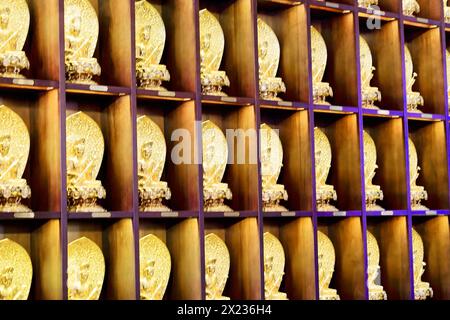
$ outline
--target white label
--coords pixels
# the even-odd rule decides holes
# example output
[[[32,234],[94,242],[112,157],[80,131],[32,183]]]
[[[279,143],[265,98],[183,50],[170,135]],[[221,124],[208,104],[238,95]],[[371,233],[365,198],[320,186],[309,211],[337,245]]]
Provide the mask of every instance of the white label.
[[[334,8],[339,8],[339,4],[330,2],[325,2],[325,4],[327,7]]]
[[[224,212],[224,216],[227,217],[239,217],[240,215],[240,213],[238,212]]]
[[[382,213],[381,211],[381,216],[393,216],[394,214],[394,212],[392,211],[383,211]]]
[[[379,110],[378,109],[377,114],[382,115],[389,115],[390,113],[390,111],[388,110]]]
[[[333,216],[340,217],[346,216],[347,215],[346,211],[339,211],[337,212],[333,212]]]
[[[161,215],[161,217],[179,217],[179,213],[177,212],[162,212]]]
[[[26,85],[33,86],[35,82],[33,81],[35,80],[25,79],[13,79],[13,84],[20,85]]]
[[[431,114],[427,114],[425,113],[421,115],[422,118],[427,119],[432,119],[433,115]]]
[[[333,111],[343,111],[343,107],[339,106],[330,106],[329,109]]]
[[[91,217],[94,218],[111,218],[111,213],[109,212],[95,212],[93,213],[92,213]]]
[[[237,98],[233,97],[221,97],[221,101],[226,102],[230,102],[234,103],[237,102]]]
[[[291,107],[293,104],[292,102],[286,101],[278,101],[278,105],[281,106]]]
[[[429,19],[418,17],[416,18],[418,22],[425,23],[429,23]]]
[[[286,217],[292,217],[296,215],[296,212],[292,211],[288,211],[290,212],[283,212],[282,211],[281,216]]]
[[[176,95],[177,94],[173,91],[158,91],[158,95],[160,96],[171,97],[175,97]]]
[[[36,217],[35,216],[34,212],[18,212],[14,213],[14,218],[28,219],[32,219]]]
[[[425,215],[426,214],[427,215],[437,215],[437,211],[432,210],[426,211]]]
[[[89,90],[94,91],[107,92],[108,90],[108,86],[96,85],[90,85],[89,88]]]

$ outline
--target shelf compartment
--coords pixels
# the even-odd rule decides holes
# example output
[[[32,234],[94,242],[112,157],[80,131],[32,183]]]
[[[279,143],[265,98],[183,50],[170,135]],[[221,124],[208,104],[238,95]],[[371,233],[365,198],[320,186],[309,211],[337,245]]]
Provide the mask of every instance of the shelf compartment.
[[[114,300],[129,300],[136,299],[135,248],[132,219],[87,221],[85,220],[73,221],[69,221],[68,226],[68,243],[80,238],[85,237],[96,243],[102,251],[105,259],[105,276],[100,297],[101,300],[107,299]]]
[[[344,13],[326,12],[311,9],[311,24],[320,32],[326,43],[328,55],[327,64],[324,77],[322,81],[329,83],[333,90],[333,96],[327,100],[333,105],[340,106],[358,106],[358,95],[356,53],[355,28],[354,13],[345,11]],[[320,3],[318,0],[312,3]]]
[[[433,299],[440,300],[446,300],[450,299],[450,268],[447,262],[450,261],[450,245],[449,222],[448,216],[441,216],[437,217],[413,217],[413,226],[420,235],[424,243],[425,261],[425,272],[421,279],[424,281],[429,282],[434,292],[434,296]]]
[[[302,111],[263,109],[260,112],[261,123],[265,123],[275,130],[278,130],[278,134],[282,144],[283,150],[283,166],[281,170],[281,174],[278,180],[278,184],[283,184],[288,194],[288,201],[282,201],[281,205],[285,206],[289,211],[311,211],[313,207],[312,194],[313,190],[312,185],[312,167],[313,165],[311,156],[312,152],[309,121],[309,115],[307,110]]]
[[[280,98],[287,101],[297,101],[307,103],[309,102],[309,85],[308,44],[307,9],[305,5],[297,5],[295,6],[284,6],[275,10],[266,10],[258,8],[258,17],[270,26],[275,33],[279,41],[281,53],[279,67],[277,76],[282,78],[286,86],[286,93],[280,93]]]
[[[439,21],[442,19],[443,15],[443,8],[442,3],[438,3],[434,1],[424,0],[416,0],[418,3],[420,7],[420,12],[416,14],[416,17],[413,17],[404,15],[405,20],[406,19],[416,19],[420,21],[423,21],[423,23],[427,23],[426,20],[435,20]]]
[[[407,216],[398,216],[396,217],[372,217],[367,219],[367,229],[373,234],[377,241],[380,253],[380,273],[378,279],[386,292],[388,300],[409,300],[411,295],[410,267],[407,226]]]
[[[102,131],[105,142],[105,150],[100,171],[96,180],[100,180],[106,191],[106,198],[99,203],[108,211],[124,211],[129,212],[133,211],[133,177],[133,132],[132,117],[130,96],[115,97],[107,96],[96,97],[76,95],[68,95],[66,103],[66,115],[68,116],[76,112],[81,111],[85,113],[93,119],[99,126]],[[67,155],[70,155],[70,150],[67,150]]]
[[[419,165],[422,168],[416,185],[423,186],[428,193],[428,200],[422,203],[432,210],[441,209],[448,209],[449,205],[449,201],[448,186],[449,186],[448,175],[446,135],[445,122],[428,122],[408,120],[409,130],[409,135],[414,143],[417,150]]]
[[[33,266],[33,273],[32,284],[28,300],[61,300],[63,296],[62,256],[61,247],[60,221],[56,219],[32,221],[0,221],[0,239],[7,238],[20,244],[28,253],[31,259]]]
[[[262,284],[262,274],[263,270],[261,260],[260,238],[257,218],[251,217],[252,218],[220,220],[205,220],[205,236],[210,233],[214,233],[222,239],[226,244],[229,251],[231,260],[230,271],[223,295],[229,297],[233,300],[261,300],[263,291]]]
[[[166,161],[161,181],[167,182],[172,194],[171,199],[163,202],[170,208],[175,211],[198,211],[200,198],[199,183],[199,167],[196,154],[196,144],[192,142],[197,138],[196,117],[195,101],[165,101],[139,100],[137,104],[137,116],[147,116],[158,125],[164,135],[167,148]]]
[[[60,137],[60,119],[59,96],[58,89],[42,92],[34,91],[27,94],[20,94],[4,91],[0,92],[0,105],[5,105],[19,115],[27,127],[30,137],[30,152],[23,177],[27,182],[31,189],[31,199],[22,202],[34,211],[40,211],[61,212],[61,149],[59,135]]]
[[[375,103],[380,109],[387,110],[403,111],[402,68],[403,59],[401,55],[400,34],[400,27],[398,21],[390,21],[386,22],[382,21],[379,28],[367,28],[367,19],[360,19],[360,35],[365,39],[369,46],[372,54],[373,62],[373,66],[375,67],[374,76],[371,82],[371,86],[379,88],[382,98]],[[382,45],[388,43],[390,45]]]
[[[139,237],[141,238],[149,234],[153,234],[165,243],[169,250],[171,255],[171,273],[169,283],[164,298],[170,300],[200,300],[202,295],[201,282],[201,272],[200,241],[198,220],[193,218],[174,220],[170,219],[148,220],[150,219],[141,220],[139,224]]]
[[[233,197],[228,203],[231,208],[235,211],[257,211],[259,207],[259,188],[258,165],[256,160],[257,154],[257,143],[256,112],[254,106],[237,106],[224,108],[217,105],[207,105],[203,104],[202,117],[202,121],[210,120],[216,124],[222,131],[225,136],[228,129],[229,131],[228,148],[229,158],[231,163],[227,164],[226,171],[222,182],[227,183],[232,193]],[[233,148],[229,147],[232,142]]]
[[[347,115],[323,114],[314,112],[314,119],[315,127],[319,127],[326,135],[331,145],[332,155],[332,159],[330,171],[328,176],[327,183],[333,185],[337,193],[337,201],[335,205],[339,210],[348,211],[361,210],[362,202],[361,188],[360,151],[358,124],[358,116],[354,114]]]
[[[256,93],[257,83],[256,74],[257,56],[255,40],[256,28],[256,24],[252,16],[253,9],[255,11],[253,1],[241,0],[229,0],[225,1],[205,0],[199,0],[199,10],[206,9],[212,13],[219,21],[225,37],[225,47],[220,70],[225,71],[230,81],[230,87],[225,87],[223,91],[227,93],[230,97],[245,97],[254,98]]]
[[[405,43],[410,50],[414,66],[414,70],[418,75],[417,80],[413,87],[413,91],[419,91],[424,98],[425,106],[419,106],[420,110],[425,113],[445,115],[446,96],[444,87],[445,83],[444,78],[443,62],[441,38],[441,33],[439,28],[427,29],[423,29],[405,26]]]
[[[365,267],[365,263],[361,217],[348,217],[339,219],[333,218],[319,218],[317,227],[319,231],[323,232],[332,241],[335,251],[336,258],[335,269],[330,287],[336,289],[342,300],[354,299],[361,300],[366,299],[365,288],[366,288],[365,277],[366,272]]]
[[[264,232],[269,232],[279,239],[283,246],[286,262],[283,279],[280,291],[286,293],[289,300],[316,300],[316,290],[315,281],[311,281],[315,276],[314,230],[312,218],[308,217],[299,217],[301,218],[281,219],[271,219],[264,222]]]
[[[399,118],[394,119],[390,118],[383,118],[363,117],[364,130],[371,136],[375,143],[377,154],[377,163],[378,167],[373,181],[373,185],[379,185],[384,195],[384,199],[376,202],[386,210],[407,210],[408,206],[406,174],[409,174],[406,169],[406,159],[404,135],[403,119]]]

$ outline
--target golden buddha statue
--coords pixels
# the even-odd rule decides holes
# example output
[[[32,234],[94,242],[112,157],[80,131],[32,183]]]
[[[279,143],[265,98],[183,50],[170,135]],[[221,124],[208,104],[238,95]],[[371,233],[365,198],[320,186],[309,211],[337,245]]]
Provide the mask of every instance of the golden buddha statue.
[[[31,190],[26,180],[22,178],[26,167],[30,149],[30,136],[26,125],[20,116],[8,107],[1,105],[0,108],[0,212],[30,212],[32,211],[20,202],[31,197]]]
[[[407,108],[408,112],[422,113],[417,107],[424,105],[424,99],[419,92],[413,92],[413,86],[415,82],[418,74],[414,72],[412,57],[407,45],[405,45],[405,71],[406,75],[407,93]]]
[[[206,9],[200,10],[200,52],[201,66],[200,64],[202,92],[205,95],[227,96],[222,90],[222,87],[231,85],[228,77],[224,71],[219,71],[223,55],[225,44],[224,34],[219,22],[215,16]]]
[[[444,14],[445,23],[450,23],[450,7],[448,5],[448,0],[443,0]]]
[[[99,76],[101,73],[101,68],[97,61],[93,56],[96,48],[99,32],[99,24],[97,15],[89,0],[64,0],[65,56],[65,64],[66,78],[68,82],[83,84],[97,84],[92,80],[94,76]]]
[[[105,212],[104,208],[97,204],[97,199],[104,199],[106,196],[106,192],[101,182],[96,179],[100,169],[104,152],[104,141],[102,131],[95,121],[83,112],[77,112],[67,117],[66,121],[67,143],[67,199],[69,212]]]
[[[404,15],[414,16],[415,14],[420,13],[420,7],[419,3],[415,0],[402,0],[403,12]]]
[[[374,75],[374,69],[372,55],[368,44],[364,38],[360,35],[360,69],[362,97],[362,104],[363,108],[379,109],[374,103],[381,100],[381,93],[377,87],[371,87],[370,83]]]
[[[433,291],[429,283],[422,281],[422,277],[425,271],[426,264],[424,261],[424,247],[422,239],[417,231],[413,227],[412,232],[412,237],[413,257],[414,279],[414,292],[415,300],[425,300],[433,297]]]
[[[273,234],[266,232],[264,235],[264,269],[265,291],[265,300],[288,300],[286,293],[279,292],[283,277],[284,273],[285,261],[285,256],[282,244]]]
[[[229,297],[222,296],[227,281],[230,268],[230,257],[228,249],[224,241],[213,233],[211,233],[205,236],[205,267],[206,299],[209,300],[230,300]]]
[[[288,201],[288,195],[283,185],[277,183],[283,164],[283,150],[280,138],[277,133],[268,124],[261,124],[261,161],[262,183],[262,189],[263,211],[276,212],[288,211],[285,207],[279,204],[281,200]]]
[[[420,202],[423,200],[428,200],[428,194],[423,186],[417,186],[417,182],[419,175],[419,171],[422,169],[418,165],[418,156],[416,148],[411,138],[408,139],[409,147],[409,154],[410,176],[410,185],[411,207],[412,210],[427,210],[429,209]]]
[[[163,91],[167,91],[162,85],[162,81],[170,81],[170,75],[166,66],[160,64],[164,49],[166,38],[166,32],[164,22],[156,9],[146,0],[136,1],[135,9],[136,15],[136,75],[138,82],[138,86],[143,89]]]
[[[0,241],[0,300],[27,300],[32,282],[32,273],[33,273],[31,260],[26,250],[16,242],[6,238],[1,240]]]
[[[365,181],[366,203],[366,211],[384,211],[384,209],[375,203],[378,200],[383,200],[384,196],[380,186],[376,185],[373,185],[373,179],[376,173],[376,169],[378,168],[377,161],[377,152],[375,143],[371,136],[364,130],[363,132],[364,148],[364,167]]]
[[[326,100],[327,97],[332,97],[333,93],[332,89],[329,83],[322,82],[325,72],[327,64],[327,58],[328,56],[326,44],[322,36],[318,30],[313,26],[311,26],[311,44],[312,66],[313,94],[314,104],[330,105]]]
[[[318,251],[319,285],[319,300],[340,300],[339,296],[336,289],[329,288],[333,275],[334,271],[335,261],[335,252],[334,247],[331,241],[325,234],[318,230]]]
[[[140,254],[140,295],[142,300],[162,300],[169,280],[171,268],[171,258],[170,253],[164,242],[154,235],[149,233],[148,235],[141,238],[139,242]]]
[[[30,12],[26,0],[3,0],[0,4],[0,77],[13,78],[24,78],[24,76],[19,73],[24,69],[30,69],[30,64],[28,58],[23,50],[29,30],[30,22]]]
[[[379,267],[380,255],[378,244],[376,239],[373,234],[367,231],[367,244],[368,266],[368,271],[367,269],[368,277],[367,284],[369,291],[369,300],[387,300],[387,295],[382,286],[375,283],[379,275],[380,265]]]
[[[137,119],[137,133],[138,155],[138,176],[139,180],[138,185],[139,189],[140,209],[141,212],[156,211],[161,212],[168,211],[172,211],[162,203],[163,199],[169,200],[171,197],[171,192],[167,185],[167,182],[160,181],[164,168],[166,157],[166,147],[164,135],[158,125],[151,120],[148,116],[142,116]]]
[[[358,0],[358,5],[361,7],[370,8],[372,6],[378,6],[378,0]]]
[[[105,261],[101,249],[92,241],[86,237],[82,237],[69,243],[68,248],[68,278],[67,282],[68,290],[68,296],[69,300],[97,300],[99,299],[103,284],[105,272]]]
[[[220,128],[211,121],[207,120],[202,123],[203,164],[203,183],[204,205],[204,211],[209,212],[229,212],[233,210],[224,204],[224,200],[232,200],[232,194],[227,184],[221,182],[223,178],[228,160],[228,147],[226,139]]]
[[[264,22],[260,17],[257,21],[258,29],[258,51],[259,73],[259,93],[261,99],[280,101],[282,100],[277,95],[281,92],[286,92],[286,87],[281,77],[276,77],[279,65],[280,57],[280,45],[277,37],[275,33],[268,24]]]
[[[332,156],[331,146],[326,134],[319,128],[317,126],[314,130],[315,156],[316,193],[317,211],[338,211],[337,208],[330,204],[330,201],[337,201],[337,194],[333,185],[327,185],[326,182],[331,166]]]

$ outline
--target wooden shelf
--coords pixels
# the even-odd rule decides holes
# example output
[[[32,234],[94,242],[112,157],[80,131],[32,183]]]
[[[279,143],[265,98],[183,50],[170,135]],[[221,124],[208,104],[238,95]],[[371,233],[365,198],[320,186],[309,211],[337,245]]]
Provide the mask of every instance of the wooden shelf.
[[[70,94],[98,95],[120,96],[130,94],[131,90],[129,89],[131,88],[114,86],[96,85],[88,85],[82,84],[66,83],[66,92]]]
[[[3,220],[18,220],[22,221],[33,220],[39,220],[60,219],[61,215],[60,212],[45,212],[39,211],[37,212],[1,212],[0,215],[0,221]]]
[[[0,90],[11,89],[19,90],[40,91],[48,91],[59,87],[59,82],[50,80],[27,79],[5,78],[0,78]]]
[[[132,218],[134,213],[130,212],[126,212],[114,211],[112,212],[87,212],[83,213],[73,212],[68,212],[68,219],[71,220],[77,220],[96,219],[94,220],[101,219],[115,219]]]
[[[199,213],[195,211],[171,211],[169,212],[139,212],[139,217],[142,219],[168,219],[172,220],[188,218],[197,218],[199,217]]]

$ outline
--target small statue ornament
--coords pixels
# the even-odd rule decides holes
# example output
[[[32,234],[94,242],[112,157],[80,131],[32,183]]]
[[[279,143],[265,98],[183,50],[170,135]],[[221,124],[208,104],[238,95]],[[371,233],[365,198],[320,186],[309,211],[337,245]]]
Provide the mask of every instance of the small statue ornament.
[[[340,300],[340,296],[338,294],[336,289],[329,288],[333,275],[334,271],[335,261],[335,252],[334,247],[331,241],[325,234],[318,230],[318,257],[319,279],[319,300]]]
[[[282,281],[284,273],[285,261],[285,256],[282,244],[273,234],[266,232],[264,235],[264,269],[265,291],[265,300],[287,300],[287,294],[279,291]]]
[[[214,233],[211,233],[205,236],[205,272],[206,294],[206,300],[230,300],[230,298],[222,295],[225,288],[229,273],[230,267],[230,257],[228,249],[224,241]]]

